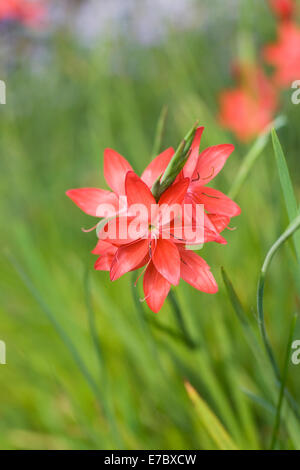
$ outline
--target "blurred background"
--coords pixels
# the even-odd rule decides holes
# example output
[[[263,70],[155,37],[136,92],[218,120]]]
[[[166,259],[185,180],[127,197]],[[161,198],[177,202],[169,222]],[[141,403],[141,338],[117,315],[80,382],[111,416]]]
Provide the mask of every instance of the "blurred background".
[[[278,20],[267,0],[77,0],[34,2],[17,10],[3,0],[0,4],[0,79],[6,82],[6,105],[0,105],[1,270],[0,339],[6,343],[6,365],[0,365],[0,449],[212,449],[221,448],[207,419],[211,412],[237,447],[243,449],[263,449],[269,446],[273,428],[278,392],[270,364],[256,357],[226,293],[220,270],[224,266],[245,309],[247,319],[260,345],[256,306],[256,291],[259,274],[266,252],[289,224],[270,138],[239,188],[234,187],[238,173],[262,129],[256,129],[247,139],[241,139],[220,121],[219,96],[224,90],[236,87],[235,64],[250,61],[261,64],[263,45],[276,41]],[[164,106],[168,112],[161,148],[176,147],[197,118],[205,128],[201,147],[223,143],[234,143],[236,149],[214,183],[225,193],[233,192],[243,214],[231,223],[235,231],[226,231],[227,246],[210,243],[199,253],[211,267],[219,285],[219,292],[214,295],[204,294],[183,283],[173,291],[177,300],[168,299],[159,314],[153,314],[138,298],[143,297],[141,281],[135,289],[131,273],[111,284],[107,273],[92,270],[95,258],[90,252],[96,244],[95,233],[83,233],[80,227],[91,228],[95,220],[81,212],[65,195],[66,189],[89,186],[106,188],[102,168],[104,147],[111,147],[126,157],[139,175],[152,157],[157,124]],[[292,314],[299,309],[299,276],[292,245],[287,243],[276,256],[268,276],[265,295],[266,324],[275,355],[282,370]],[[299,121],[300,106],[291,103],[291,89],[279,90],[272,117],[285,116],[286,124],[278,130],[298,201],[300,190],[299,153],[300,146]],[[289,407],[284,406],[277,447],[285,449],[300,448],[300,424]],[[300,398],[300,366],[290,364],[287,385],[297,402]],[[190,382],[206,405],[196,411],[183,384]],[[272,66],[262,63],[265,75],[272,81]],[[294,337],[300,339],[299,324]]]

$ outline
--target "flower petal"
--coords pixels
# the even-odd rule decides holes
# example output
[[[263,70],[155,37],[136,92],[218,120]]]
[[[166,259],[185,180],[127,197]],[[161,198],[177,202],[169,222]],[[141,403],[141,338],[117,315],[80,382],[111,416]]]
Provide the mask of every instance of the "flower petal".
[[[131,217],[125,215],[119,217],[108,220],[106,224],[99,231],[97,235],[100,240],[110,243],[117,246],[126,245],[135,241],[148,238],[148,220],[140,220],[139,218]]]
[[[208,265],[202,258],[192,251],[180,249],[181,265],[181,277],[184,281],[188,283],[198,290],[208,293],[215,293],[218,291],[218,287],[213,275],[212,274]]]
[[[155,267],[159,273],[173,285],[178,285],[180,278],[180,258],[178,250],[176,246],[172,241],[165,239],[158,239],[152,256],[152,260]]]
[[[77,189],[73,189],[66,191],[66,195],[81,209],[86,213],[93,216],[102,217],[110,217],[116,214],[118,210],[118,199],[117,195],[109,191],[101,189],[95,188],[81,188]]]
[[[195,171],[195,178],[199,177],[198,183],[204,185],[210,181],[220,172],[224,165],[227,159],[234,150],[234,146],[230,144],[223,144],[209,147],[202,152],[199,156]]]
[[[96,261],[94,267],[95,270],[106,271],[110,271],[112,260],[113,262],[114,256],[115,255],[109,254],[105,254],[107,255],[100,256]]]
[[[150,189],[154,183],[159,176],[164,172],[174,153],[174,148],[169,148],[160,154],[147,166],[142,175],[141,178],[148,186]]]
[[[220,233],[229,225],[230,221],[230,217],[216,214],[208,214],[207,216],[213,224],[218,234],[219,233]]]
[[[148,240],[140,240],[129,245],[121,246],[117,251],[112,262],[110,272],[110,276],[111,282],[119,278],[126,273],[136,268],[144,260],[148,253],[149,248],[149,244]]]
[[[125,158],[112,149],[108,148],[104,152],[104,176],[106,181],[109,186],[116,194],[121,195],[125,194],[125,179],[127,171],[132,171],[132,168]]]
[[[149,188],[133,171],[127,172],[125,184],[127,200],[127,203],[129,210],[131,205],[136,204],[140,204],[144,206],[148,216],[149,217],[151,213],[151,209],[152,205],[156,207],[156,201]]]
[[[199,150],[201,139],[204,129],[204,127],[198,127],[196,131],[194,139],[191,146],[191,152],[189,157],[183,169],[183,173],[184,177],[186,177],[191,178],[194,172],[198,159],[199,154]]]
[[[199,185],[196,183],[191,183],[189,190],[192,193],[194,201],[200,204],[204,204],[205,210],[213,214],[216,214],[231,217],[239,215],[241,211],[240,207],[233,201],[228,197],[221,192],[217,190],[212,188]]]
[[[178,212],[179,206],[181,206],[184,200],[190,182],[189,178],[185,178],[169,187],[162,195],[158,203],[159,207],[156,215],[158,222],[154,220],[154,224],[158,223],[162,226],[168,223],[179,215]]]
[[[92,250],[92,253],[98,255],[114,255],[116,252],[118,248],[110,243],[102,240],[98,240],[96,247]]]
[[[145,297],[147,304],[152,311],[156,313],[160,310],[169,292],[171,285],[156,269],[153,263],[151,261],[145,273],[143,281],[143,285]]]

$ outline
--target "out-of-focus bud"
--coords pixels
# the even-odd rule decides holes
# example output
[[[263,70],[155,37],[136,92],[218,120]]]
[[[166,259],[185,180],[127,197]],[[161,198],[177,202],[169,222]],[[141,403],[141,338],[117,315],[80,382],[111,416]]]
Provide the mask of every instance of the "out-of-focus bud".
[[[295,9],[295,5],[294,0],[269,0],[270,5],[275,14],[281,19],[283,20],[287,20],[291,19],[294,13]]]

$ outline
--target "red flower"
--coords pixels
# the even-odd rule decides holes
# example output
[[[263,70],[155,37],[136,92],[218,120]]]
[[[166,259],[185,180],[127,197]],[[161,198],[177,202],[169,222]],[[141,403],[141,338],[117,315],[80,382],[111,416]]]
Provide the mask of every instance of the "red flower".
[[[199,127],[196,132],[195,138],[191,148],[191,153],[189,158],[177,180],[181,178],[189,178],[189,185],[184,200],[184,204],[190,204],[195,207],[198,204],[203,204],[205,208],[204,219],[204,242],[214,241],[223,244],[228,243],[220,234],[229,224],[231,217],[239,215],[241,211],[238,205],[224,194],[217,190],[206,186],[222,169],[228,158],[235,148],[230,144],[222,144],[209,147],[204,150],[199,154],[200,143],[204,127]]]
[[[269,0],[270,5],[275,14],[281,19],[284,20],[289,20],[293,16],[295,8],[294,0]]]
[[[231,216],[237,215],[241,211],[236,204],[220,192],[203,186],[208,182],[220,171],[234,147],[227,145],[210,147],[199,155],[199,147],[203,128],[198,128],[191,148],[190,156],[183,170],[176,180],[161,196],[157,203],[150,189],[157,178],[164,172],[174,153],[172,148],[166,150],[153,160],[140,177],[135,174],[130,165],[120,154],[108,148],[104,153],[104,177],[114,192],[93,188],[81,188],[67,191],[67,195],[87,214],[99,217],[112,217],[103,223],[98,232],[99,241],[92,252],[99,256],[95,264],[95,269],[110,271],[110,280],[115,281],[127,272],[144,267],[144,278],[143,283],[145,299],[152,311],[158,312],[162,306],[172,284],[176,286],[181,278],[197,289],[209,293],[217,293],[218,287],[207,263],[195,253],[185,248],[186,245],[199,243],[197,235],[193,238],[177,237],[177,214],[168,209],[177,204],[179,208],[184,204],[203,204],[208,213],[204,217],[204,242],[209,241],[225,242],[219,233],[228,225]],[[130,227],[134,221],[133,210],[140,203],[146,210],[138,220],[138,230],[130,233]],[[124,194],[127,199],[126,211],[119,211],[119,202]],[[126,238],[120,236],[120,227],[126,227]],[[188,221],[192,226],[195,222],[194,212]],[[103,204],[110,204],[108,210],[103,210]],[[180,219],[180,225],[187,220]],[[194,181],[195,175],[198,181]]]
[[[264,57],[267,62],[275,67],[275,81],[277,85],[284,87],[290,87],[293,81],[299,79],[300,75],[300,28],[295,24],[291,22],[284,22],[278,26],[278,40],[276,43],[266,46],[264,50]]]
[[[45,8],[43,3],[39,2],[33,2],[29,0],[0,0],[0,21],[6,20],[19,22],[27,26],[34,27],[39,26],[45,17]]]
[[[257,136],[272,121],[277,105],[277,97],[273,86],[262,70],[258,67],[249,67],[242,66],[239,70],[239,84],[236,88],[222,91],[219,98],[220,105],[219,120],[222,126],[230,130],[242,141],[248,141]]]

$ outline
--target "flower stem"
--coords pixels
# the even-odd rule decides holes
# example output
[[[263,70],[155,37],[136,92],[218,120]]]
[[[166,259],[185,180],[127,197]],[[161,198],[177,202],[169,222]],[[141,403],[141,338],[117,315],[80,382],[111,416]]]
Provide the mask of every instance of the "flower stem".
[[[280,383],[281,387],[283,382],[280,371],[267,334],[265,323],[263,303],[264,297],[264,292],[265,280],[267,272],[274,255],[278,250],[294,233],[300,226],[300,215],[294,219],[294,220],[272,246],[266,257],[262,267],[258,285],[257,294],[258,323],[265,348],[276,378]],[[300,413],[298,404],[291,395],[288,390],[284,389],[285,394],[298,419],[300,419]]]

